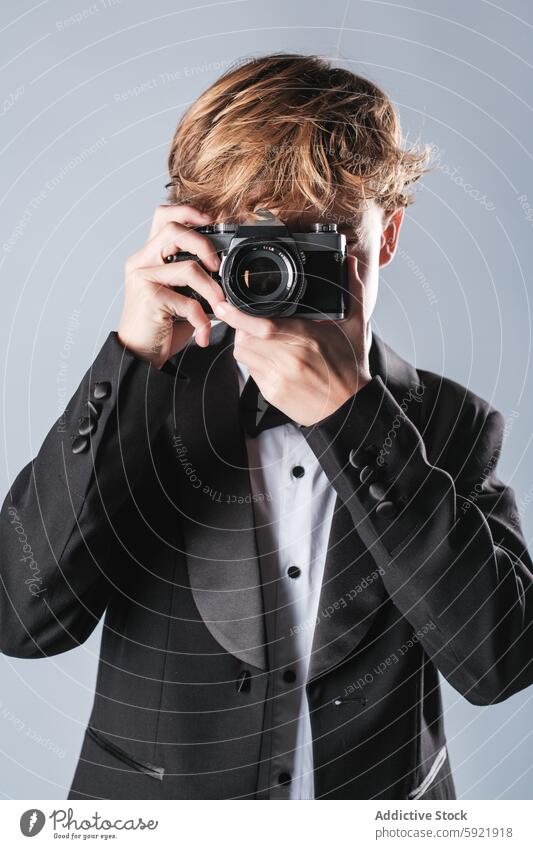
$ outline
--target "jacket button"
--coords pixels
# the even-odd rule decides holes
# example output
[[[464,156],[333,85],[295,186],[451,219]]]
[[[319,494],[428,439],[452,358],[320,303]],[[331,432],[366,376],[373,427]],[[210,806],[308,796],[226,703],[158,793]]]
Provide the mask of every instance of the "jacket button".
[[[97,422],[94,418],[90,417],[86,417],[81,419],[79,428],[78,429],[78,433],[82,436],[86,436],[92,434],[96,430],[97,426]]]
[[[89,440],[83,436],[79,436],[73,440],[72,445],[72,454],[79,454],[84,452],[88,449],[89,445]]]
[[[278,777],[278,781],[280,785],[287,786],[291,784],[292,778],[291,774],[287,772],[281,772]]]
[[[384,496],[386,491],[385,487],[379,483],[374,483],[369,486],[369,495],[377,501],[381,500]]]
[[[370,466],[366,465],[367,466],[364,466],[360,473],[360,479],[361,483],[365,483],[367,481],[371,478],[373,474],[373,470]]]
[[[353,449],[349,453],[349,463],[356,469],[361,467],[364,463],[361,458],[359,450]]]
[[[393,517],[396,513],[396,508],[394,503],[390,501],[383,501],[377,505],[376,510],[376,514],[381,518],[387,519]]]
[[[101,400],[107,398],[111,393],[111,384],[108,382],[98,382],[94,384],[92,393],[95,400]]]
[[[287,683],[293,683],[296,679],[296,674],[294,670],[290,669],[286,669],[283,673],[282,678],[283,676],[283,681]]]

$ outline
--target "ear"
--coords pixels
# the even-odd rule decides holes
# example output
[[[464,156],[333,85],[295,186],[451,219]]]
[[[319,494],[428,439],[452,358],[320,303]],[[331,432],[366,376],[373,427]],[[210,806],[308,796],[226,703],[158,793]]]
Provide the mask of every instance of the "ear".
[[[393,259],[397,246],[400,229],[404,216],[404,208],[399,208],[384,216],[384,226],[382,231],[380,247],[379,262],[380,267],[386,265]]]

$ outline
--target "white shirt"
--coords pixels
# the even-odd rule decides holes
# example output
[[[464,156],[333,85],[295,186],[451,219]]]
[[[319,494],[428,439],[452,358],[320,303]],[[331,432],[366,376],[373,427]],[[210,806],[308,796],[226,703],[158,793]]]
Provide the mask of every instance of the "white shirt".
[[[309,711],[305,688],[336,494],[298,426],[288,423],[262,432],[256,437],[246,439],[255,516],[256,534],[262,577],[270,670],[273,677],[272,747],[269,769],[269,797],[273,799],[314,799],[312,738]],[[237,362],[241,393],[249,373],[243,364]],[[289,566],[294,576],[289,577]]]

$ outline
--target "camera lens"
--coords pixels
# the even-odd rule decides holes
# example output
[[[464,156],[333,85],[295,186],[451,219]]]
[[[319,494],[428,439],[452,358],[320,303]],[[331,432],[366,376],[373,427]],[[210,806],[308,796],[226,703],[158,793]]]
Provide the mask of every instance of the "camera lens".
[[[236,270],[236,279],[240,292],[244,295],[252,298],[259,297],[271,297],[284,285],[287,272],[274,257],[267,255],[262,255],[258,252],[245,255]]]
[[[278,243],[255,243],[245,242],[237,246],[230,254],[223,273],[223,287],[230,302],[247,313],[266,316],[285,315],[294,310],[303,290],[303,275],[298,262],[290,251]]]

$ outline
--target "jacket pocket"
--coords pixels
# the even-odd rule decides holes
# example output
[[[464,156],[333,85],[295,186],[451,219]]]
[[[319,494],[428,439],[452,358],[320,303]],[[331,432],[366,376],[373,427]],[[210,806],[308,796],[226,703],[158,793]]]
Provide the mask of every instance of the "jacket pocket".
[[[143,761],[134,757],[123,749],[112,742],[104,735],[91,726],[88,726],[86,733],[99,746],[110,754],[129,766],[136,771],[141,772],[157,780],[163,780],[165,769],[154,765],[149,762]]]
[[[429,789],[435,780],[446,760],[447,756],[446,746],[443,746],[437,753],[427,774],[420,784],[409,792],[408,799],[413,800],[421,798]]]

